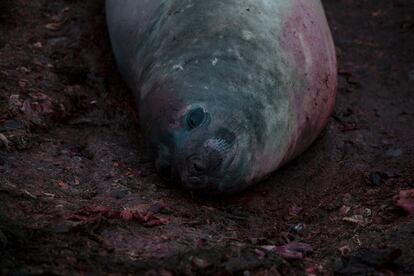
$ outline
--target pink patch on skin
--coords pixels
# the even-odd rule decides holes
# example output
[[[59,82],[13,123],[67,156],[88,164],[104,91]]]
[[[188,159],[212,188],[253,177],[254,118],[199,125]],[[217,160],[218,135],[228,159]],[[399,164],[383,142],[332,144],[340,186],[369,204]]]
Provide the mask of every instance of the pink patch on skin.
[[[311,2],[294,0],[292,4],[290,15],[286,18],[280,38],[280,44],[289,66],[294,69],[294,73],[298,76],[298,81],[305,81],[305,83],[300,84],[299,91],[294,91],[292,95],[292,112],[296,117],[294,121],[294,136],[291,141],[289,150],[286,157],[289,160],[296,156],[306,149],[317,137],[326,124],[333,109],[335,99],[337,79],[337,69],[335,51],[329,28],[327,24],[325,15],[320,7],[309,7],[315,5]]]
[[[140,104],[140,105],[144,104],[151,107],[150,109],[146,108],[146,112],[150,112],[152,115],[146,114],[142,114],[141,117],[144,118],[149,118],[142,123],[144,129],[148,130],[152,128],[154,125],[158,126],[162,125],[164,127],[169,129],[169,131],[173,131],[175,129],[179,129],[181,126],[179,121],[177,121],[177,115],[185,106],[181,100],[177,97],[177,93],[175,92],[174,81],[170,80],[164,80],[163,82],[155,83],[154,85],[154,89],[148,93],[148,94]]]

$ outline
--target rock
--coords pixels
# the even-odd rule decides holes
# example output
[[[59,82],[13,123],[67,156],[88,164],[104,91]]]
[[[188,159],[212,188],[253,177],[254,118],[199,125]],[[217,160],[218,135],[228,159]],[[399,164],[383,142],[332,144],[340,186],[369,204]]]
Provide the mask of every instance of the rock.
[[[45,25],[45,28],[52,31],[56,31],[61,29],[62,27],[62,23],[58,22],[51,22],[53,23],[49,23]]]
[[[37,42],[33,45],[34,47],[39,49],[43,48],[43,46],[42,42],[39,41]]]
[[[20,95],[18,94],[12,94],[9,98],[9,107],[12,111],[16,111],[15,112],[20,110],[23,104],[23,103],[20,98]]]
[[[395,148],[387,150],[386,155],[390,157],[397,157],[401,156],[403,152],[402,151],[400,148]]]
[[[306,228],[306,224],[302,223],[298,223],[300,224],[297,224],[291,227],[289,231],[292,233],[297,234],[301,234]]]
[[[345,217],[341,220],[355,224],[357,224],[361,226],[365,226],[372,222],[371,221],[370,219],[365,217],[362,215],[354,215],[349,217]]]
[[[380,174],[376,172],[370,174],[369,178],[371,185],[376,186],[380,186],[382,183],[382,178]]]
[[[194,257],[192,260],[193,265],[198,268],[200,269],[204,269],[210,266],[210,263],[206,260],[198,257]]]

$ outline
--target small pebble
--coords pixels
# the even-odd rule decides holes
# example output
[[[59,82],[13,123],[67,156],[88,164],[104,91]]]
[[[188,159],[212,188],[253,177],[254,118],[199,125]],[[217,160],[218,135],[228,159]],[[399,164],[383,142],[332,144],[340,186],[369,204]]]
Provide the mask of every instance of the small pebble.
[[[40,42],[36,42],[34,45],[34,47],[39,49],[43,47],[43,46],[42,42],[38,41]]]
[[[7,150],[9,147],[9,141],[5,135],[1,133],[0,134],[0,143],[1,141],[0,146],[2,143]]]
[[[389,149],[386,153],[387,156],[394,157],[398,157],[402,155],[402,150],[398,148],[394,149]]]
[[[45,25],[45,28],[52,31],[56,31],[60,29],[61,29],[62,25],[61,23],[57,22],[52,22],[54,23],[49,23]]]
[[[198,257],[194,257],[192,260],[193,265],[198,268],[200,269],[204,269],[210,266],[209,262],[206,260]]]
[[[364,217],[370,217],[372,214],[372,210],[368,208],[365,208],[363,213]]]
[[[298,223],[300,224],[297,224],[291,227],[290,232],[293,233],[299,234],[303,232],[305,230],[306,226],[306,224],[302,223]]]
[[[380,174],[376,172],[372,173],[371,172],[369,179],[370,177],[370,183],[374,186],[380,186],[382,182],[382,178]]]

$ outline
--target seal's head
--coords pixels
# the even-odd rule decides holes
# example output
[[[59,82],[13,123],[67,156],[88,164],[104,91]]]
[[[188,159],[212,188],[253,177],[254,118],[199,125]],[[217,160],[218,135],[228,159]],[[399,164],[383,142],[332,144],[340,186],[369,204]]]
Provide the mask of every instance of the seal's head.
[[[155,165],[159,174],[164,178],[180,182],[185,188],[196,193],[213,195],[230,193],[246,188],[246,176],[251,158],[249,154],[250,140],[240,112],[229,110],[223,105],[209,101],[178,103],[173,99],[166,101],[164,100],[158,117],[150,119],[151,123],[146,123],[147,137],[155,152]],[[145,111],[144,114],[154,114],[154,111],[150,112]]]

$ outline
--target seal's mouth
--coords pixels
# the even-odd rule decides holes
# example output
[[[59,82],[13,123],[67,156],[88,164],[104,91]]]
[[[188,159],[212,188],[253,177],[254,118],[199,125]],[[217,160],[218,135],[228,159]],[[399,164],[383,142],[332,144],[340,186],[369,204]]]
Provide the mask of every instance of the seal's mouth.
[[[185,163],[179,172],[182,185],[191,190],[201,192],[214,192],[219,191],[223,181],[227,179],[231,178],[232,170],[233,165],[237,159],[238,145],[237,141],[235,141],[230,144],[218,138],[206,140],[200,153],[190,155],[185,161]]]

